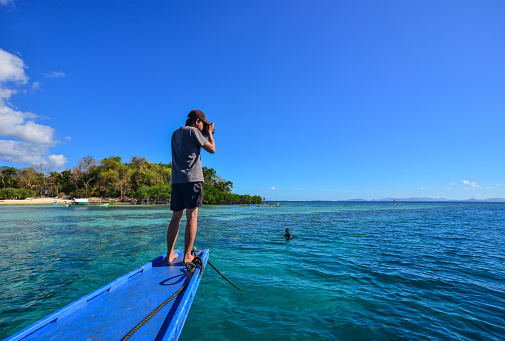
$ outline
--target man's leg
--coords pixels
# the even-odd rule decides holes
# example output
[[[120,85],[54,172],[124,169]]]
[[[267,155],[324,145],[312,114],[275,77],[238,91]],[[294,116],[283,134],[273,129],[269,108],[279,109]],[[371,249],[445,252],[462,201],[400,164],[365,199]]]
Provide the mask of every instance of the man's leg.
[[[185,232],[185,241],[184,256],[183,263],[185,264],[192,261],[194,257],[191,253],[196,235],[197,229],[198,206],[197,208],[187,209],[186,212],[187,222]]]
[[[180,211],[174,211],[172,217],[171,221],[167,230],[167,253],[166,264],[171,263],[178,255],[174,253],[174,249],[175,243],[178,235],[180,224],[184,213],[184,209]]]

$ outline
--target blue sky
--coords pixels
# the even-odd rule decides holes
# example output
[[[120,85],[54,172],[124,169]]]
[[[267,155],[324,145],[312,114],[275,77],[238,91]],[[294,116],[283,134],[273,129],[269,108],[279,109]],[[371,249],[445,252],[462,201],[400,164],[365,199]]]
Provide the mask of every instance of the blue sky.
[[[43,162],[55,170],[73,167],[82,156],[92,155],[98,160],[111,156],[121,156],[126,163],[134,156],[142,156],[155,163],[170,162],[170,137],[173,130],[183,125],[188,112],[198,107],[216,126],[216,155],[202,153],[202,163],[234,183],[234,192],[260,195],[271,200],[313,200],[378,199],[386,197],[443,197],[454,199],[505,197],[504,147],[505,99],[505,1],[334,1],[50,1],[0,0],[0,165],[20,167]]]

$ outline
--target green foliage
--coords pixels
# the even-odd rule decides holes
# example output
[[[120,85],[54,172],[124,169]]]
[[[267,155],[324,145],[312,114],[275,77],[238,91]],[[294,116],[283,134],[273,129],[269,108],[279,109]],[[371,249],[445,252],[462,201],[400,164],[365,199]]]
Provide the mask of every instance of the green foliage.
[[[255,196],[234,194],[226,191],[222,191],[218,188],[207,183],[204,183],[203,198],[204,203],[209,204],[259,204],[263,201],[260,196]]]
[[[163,204],[169,203],[171,198],[171,188],[172,164],[150,163],[146,158],[134,156],[129,163],[123,163],[120,156],[112,156],[97,162],[92,156],[86,156],[79,160],[77,165],[70,170],[65,170],[61,172],[51,172],[40,167],[39,172],[32,167],[19,170],[12,168],[5,168],[1,171],[0,196],[6,198],[22,198],[34,196],[42,190],[48,190],[51,196],[58,196],[69,195],[75,197],[113,197],[148,204],[154,203]],[[261,203],[261,197],[257,196],[232,194],[233,183],[218,176],[216,171],[212,168],[203,167],[204,180],[204,203],[211,204],[232,204]]]
[[[71,170],[65,170],[60,173],[59,174],[58,179],[58,183],[60,187],[60,190],[64,193],[69,194],[74,191],[76,187],[72,185],[71,180],[72,173]]]
[[[232,193],[233,183],[218,176],[216,171],[211,168],[203,167],[204,183],[204,188],[203,197],[204,203],[211,204],[259,204],[263,201],[260,196],[241,195]]]
[[[13,187],[15,183],[14,175],[16,174],[16,169],[12,167],[5,167],[0,173],[0,180],[1,180],[0,184],[0,188],[2,188]]]
[[[0,189],[0,198],[5,199],[25,199],[29,197],[35,197],[37,193],[33,190],[21,188],[2,188],[4,189]]]
[[[142,203],[161,203],[166,204],[170,202],[171,196],[171,186],[168,184],[161,184],[159,185],[149,186],[145,185],[141,185],[137,191],[131,194]]]
[[[205,182],[206,183],[213,184],[213,179],[217,176],[216,171],[212,168],[202,167],[203,174]]]

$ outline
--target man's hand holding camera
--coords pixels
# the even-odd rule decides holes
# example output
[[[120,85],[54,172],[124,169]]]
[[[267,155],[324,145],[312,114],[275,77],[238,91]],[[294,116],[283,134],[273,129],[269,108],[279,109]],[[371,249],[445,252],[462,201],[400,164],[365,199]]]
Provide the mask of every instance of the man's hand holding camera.
[[[202,132],[202,134],[204,137],[208,137],[214,133],[215,132],[214,123],[215,122],[213,122],[209,124],[205,124],[204,122],[204,128]]]

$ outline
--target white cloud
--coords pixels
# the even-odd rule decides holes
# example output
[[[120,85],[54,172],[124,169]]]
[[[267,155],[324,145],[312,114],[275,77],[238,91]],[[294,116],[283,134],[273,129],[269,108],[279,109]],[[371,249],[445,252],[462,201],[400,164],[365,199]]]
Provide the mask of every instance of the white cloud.
[[[59,78],[64,77],[67,75],[64,72],[60,71],[54,71],[48,74],[44,73],[42,74],[47,78]]]
[[[29,112],[23,112],[15,109],[8,101],[11,96],[17,93],[16,88],[27,85],[29,79],[25,72],[26,65],[20,58],[1,49],[0,50],[0,137],[8,139],[0,139],[0,160],[21,164],[33,164],[37,165],[41,163],[57,168],[61,168],[68,160],[62,155],[49,155],[49,149],[55,146],[60,142],[54,138],[55,132],[54,128],[36,123],[35,120],[38,116]],[[36,89],[40,87],[40,82],[34,82],[31,89]],[[14,85],[14,89],[8,87]]]
[[[275,190],[275,187],[272,186],[272,187],[267,188],[270,190]]]
[[[477,182],[471,182],[466,180],[462,180],[463,183],[467,185],[471,185],[469,186],[476,188],[480,188],[480,186],[475,183]]]
[[[37,81],[37,82],[32,83],[31,90],[34,91],[39,90],[41,89],[40,82]]]
[[[49,149],[46,145],[28,142],[24,142],[9,140],[0,140],[0,160],[17,163],[18,164],[28,164],[37,165],[42,164],[51,169],[58,169],[63,167],[68,161],[63,155],[47,155]]]
[[[454,186],[456,184],[454,183],[450,183],[451,186]]]
[[[426,188],[422,187],[420,187],[420,190],[426,190]]]
[[[0,87],[0,99],[7,99],[12,95],[17,93],[17,91],[15,90],[3,88]],[[0,83],[1,85],[1,81]]]
[[[0,5],[8,6],[10,4],[14,5],[14,1],[12,0],[0,0]]]
[[[22,59],[0,48],[0,83],[14,82],[18,84],[27,84],[28,78],[24,71],[25,68],[27,68]]]

